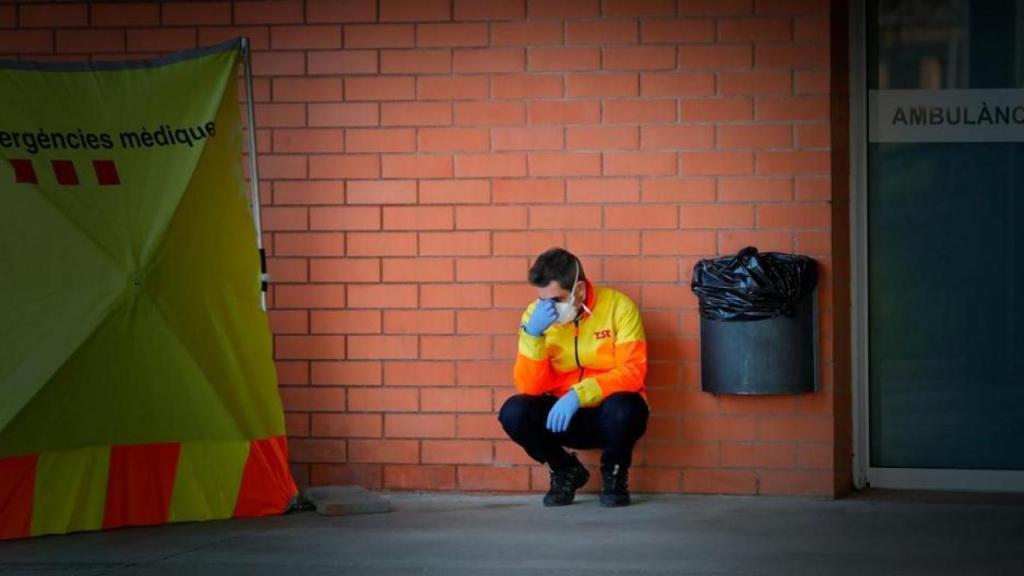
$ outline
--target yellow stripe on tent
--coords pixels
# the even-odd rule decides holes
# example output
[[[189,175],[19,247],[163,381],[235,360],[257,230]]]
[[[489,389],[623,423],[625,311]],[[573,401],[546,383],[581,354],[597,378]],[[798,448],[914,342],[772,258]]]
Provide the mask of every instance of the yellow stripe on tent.
[[[110,446],[102,446],[40,455],[37,468],[32,521],[32,535],[38,535],[100,529],[103,525],[110,456]]]
[[[183,442],[175,480],[168,521],[172,522],[179,521],[206,520],[230,518],[233,513],[242,479],[242,474],[249,452],[249,441],[236,442]]]

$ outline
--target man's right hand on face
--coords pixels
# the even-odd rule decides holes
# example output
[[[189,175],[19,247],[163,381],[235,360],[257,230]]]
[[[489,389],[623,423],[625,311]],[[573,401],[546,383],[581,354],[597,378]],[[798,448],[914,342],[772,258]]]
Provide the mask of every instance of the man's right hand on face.
[[[546,329],[551,326],[558,317],[558,315],[553,301],[548,298],[543,300],[539,300],[532,314],[525,327],[525,331],[529,334],[537,337],[541,336]]]

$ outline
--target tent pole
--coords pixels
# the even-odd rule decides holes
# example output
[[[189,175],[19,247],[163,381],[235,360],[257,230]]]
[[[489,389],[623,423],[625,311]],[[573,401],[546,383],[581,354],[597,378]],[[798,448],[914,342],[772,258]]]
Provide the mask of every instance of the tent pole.
[[[248,37],[241,37],[241,46],[246,88],[246,99],[249,151],[251,202],[259,252],[261,261],[260,294],[261,309],[266,312],[266,293],[269,276],[267,272],[265,252],[263,246],[261,216],[261,205],[259,187],[259,179],[257,153],[257,144],[255,132],[254,101],[250,41]]]

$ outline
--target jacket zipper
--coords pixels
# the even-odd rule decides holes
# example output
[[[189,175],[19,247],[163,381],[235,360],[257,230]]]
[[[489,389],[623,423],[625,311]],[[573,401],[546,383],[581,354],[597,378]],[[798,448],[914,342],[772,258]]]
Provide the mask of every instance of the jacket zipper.
[[[574,338],[574,344],[575,360],[579,369],[579,373],[578,382],[581,382],[583,378],[583,374],[584,370],[580,362],[578,346],[579,324],[579,320],[577,319],[573,321],[575,325]]]

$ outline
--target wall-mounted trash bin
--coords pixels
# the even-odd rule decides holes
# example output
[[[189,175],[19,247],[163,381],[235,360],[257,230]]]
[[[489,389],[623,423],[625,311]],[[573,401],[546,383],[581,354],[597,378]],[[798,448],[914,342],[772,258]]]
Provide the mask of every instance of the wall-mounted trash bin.
[[[701,390],[718,394],[760,395],[805,393],[817,391],[817,326],[816,301],[817,263],[807,256],[771,252],[759,253],[755,247],[747,247],[734,256],[702,260],[694,266],[691,288],[699,298],[701,351]]]

